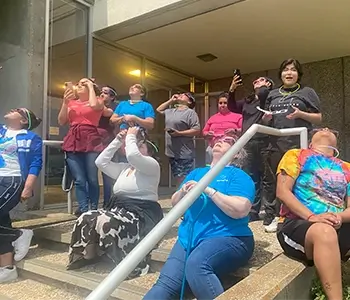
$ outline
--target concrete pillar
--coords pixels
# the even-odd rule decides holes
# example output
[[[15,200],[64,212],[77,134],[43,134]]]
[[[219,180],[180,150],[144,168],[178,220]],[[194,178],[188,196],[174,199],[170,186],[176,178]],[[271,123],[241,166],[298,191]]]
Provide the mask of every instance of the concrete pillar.
[[[3,116],[9,109],[17,107],[26,107],[34,111],[41,119],[43,115],[43,109],[44,53],[45,7],[45,0],[1,0],[0,7],[0,65],[3,67],[0,71],[0,122],[3,122]],[[35,198],[29,200],[25,206],[22,205],[17,209],[21,211],[34,207],[38,204],[40,194],[37,189]],[[43,128],[39,127],[36,131],[41,134]]]

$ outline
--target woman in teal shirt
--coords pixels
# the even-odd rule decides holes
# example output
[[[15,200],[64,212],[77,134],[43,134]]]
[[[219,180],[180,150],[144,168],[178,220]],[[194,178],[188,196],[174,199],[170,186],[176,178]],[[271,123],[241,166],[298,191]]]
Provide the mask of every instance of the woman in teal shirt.
[[[153,287],[143,298],[147,300],[162,299],[172,299],[179,296],[182,286],[184,276],[187,286],[191,289],[196,299],[214,299],[224,291],[219,278],[224,275],[231,273],[245,265],[253,254],[254,246],[253,234],[248,226],[248,214],[255,196],[255,189],[253,181],[246,173],[236,166],[228,165],[221,172],[211,183],[204,192],[184,214],[184,219],[179,228],[178,241],[174,246],[161,272],[159,279]],[[180,188],[172,197],[172,202],[175,206],[182,198],[222,157],[236,140],[231,137],[225,137],[218,140],[213,146],[213,159],[210,166],[193,170],[185,179]],[[240,159],[244,158],[243,152],[238,154]]]

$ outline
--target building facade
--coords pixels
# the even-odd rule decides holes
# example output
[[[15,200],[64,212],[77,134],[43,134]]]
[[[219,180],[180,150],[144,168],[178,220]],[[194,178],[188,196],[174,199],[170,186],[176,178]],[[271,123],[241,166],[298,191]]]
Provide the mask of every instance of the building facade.
[[[148,90],[147,100],[156,107],[176,92],[190,90],[196,94],[197,104],[196,109],[202,124],[217,110],[215,98],[219,92],[229,89],[233,68],[241,68],[245,85],[237,92],[240,98],[252,91],[251,83],[257,76],[270,76],[278,84],[277,71],[280,61],[293,56],[304,64],[303,83],[315,89],[321,99],[325,125],[341,131],[340,146],[342,158],[350,159],[350,42],[347,31],[350,26],[350,3],[346,0],[338,0],[336,7],[332,2],[323,0],[296,1],[278,0],[220,0],[137,0],[131,1],[109,0],[2,0],[0,6],[0,78],[1,116],[11,108],[26,106],[42,117],[43,123],[39,131],[45,140],[61,141],[67,129],[58,126],[57,117],[66,80],[76,82],[83,77],[95,77],[98,83],[111,85],[117,90],[120,100],[127,99],[129,86],[140,81]],[[45,146],[45,167],[36,198],[29,202],[30,207],[49,205],[65,201],[66,195],[59,189],[63,166],[63,157],[59,147]],[[164,121],[160,116],[151,134],[164,154]],[[167,186],[171,184],[171,176],[166,159],[162,154],[162,185]],[[205,141],[198,137],[196,144],[198,166],[204,162]],[[203,62],[200,55],[211,56],[212,60]]]

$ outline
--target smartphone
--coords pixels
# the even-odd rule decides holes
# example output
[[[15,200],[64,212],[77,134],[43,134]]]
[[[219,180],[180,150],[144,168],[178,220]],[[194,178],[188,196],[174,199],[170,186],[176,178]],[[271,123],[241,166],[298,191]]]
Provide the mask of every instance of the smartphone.
[[[174,129],[170,128],[168,128],[167,131],[169,133],[173,133],[176,131]]]
[[[240,83],[242,83],[242,78],[241,74],[240,69],[234,69],[233,72],[234,76],[238,76],[240,79]]]
[[[73,90],[73,83],[71,82],[65,82],[65,89],[67,90],[69,89]]]

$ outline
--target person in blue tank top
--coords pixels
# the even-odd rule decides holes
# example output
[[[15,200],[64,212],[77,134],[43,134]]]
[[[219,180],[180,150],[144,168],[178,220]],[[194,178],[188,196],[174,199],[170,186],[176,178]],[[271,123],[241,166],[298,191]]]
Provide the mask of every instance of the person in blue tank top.
[[[178,240],[174,246],[164,266],[156,283],[143,299],[147,300],[162,299],[162,300],[178,298],[182,290],[183,277],[186,281],[186,286],[190,288],[196,299],[214,299],[225,291],[219,278],[235,271],[246,264],[253,254],[254,246],[253,234],[248,225],[249,220],[248,215],[255,196],[255,186],[251,177],[235,165],[227,165],[185,213],[182,223],[179,227]],[[235,142],[235,138],[226,136],[215,141],[213,148],[213,158],[211,164],[203,168],[198,168],[189,173],[178,190],[172,197],[172,202],[175,206],[222,157]],[[242,150],[233,160],[233,164],[241,164],[247,154]]]

